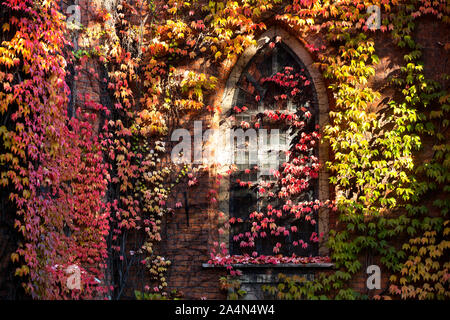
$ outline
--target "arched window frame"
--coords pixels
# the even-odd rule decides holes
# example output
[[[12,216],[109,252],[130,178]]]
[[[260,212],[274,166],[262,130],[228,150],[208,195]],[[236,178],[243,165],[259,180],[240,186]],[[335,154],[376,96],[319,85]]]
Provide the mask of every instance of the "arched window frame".
[[[235,102],[235,95],[238,83],[242,74],[254,56],[266,45],[277,37],[280,37],[284,46],[286,46],[305,67],[311,77],[315,91],[318,111],[318,123],[321,129],[328,123],[328,115],[329,109],[326,88],[321,74],[309,53],[300,41],[284,30],[279,28],[271,28],[259,37],[257,44],[249,47],[242,54],[233,68],[228,79],[221,101],[221,119],[226,119]],[[323,201],[330,199],[330,195],[328,174],[325,169],[325,163],[329,158],[329,149],[327,144],[321,143],[318,148],[319,160],[322,165],[319,175],[318,182],[318,200]],[[318,255],[323,256],[328,255],[328,249],[323,245],[328,236],[329,224],[329,210],[325,208],[320,208],[318,216],[318,231],[324,235],[319,245]],[[225,214],[226,218],[229,218],[230,212],[230,179],[222,179],[220,184],[218,197],[219,203],[219,210]],[[234,125],[229,121],[221,121],[219,128],[219,134],[224,133]],[[222,242],[229,243],[229,234],[222,234],[220,241]]]

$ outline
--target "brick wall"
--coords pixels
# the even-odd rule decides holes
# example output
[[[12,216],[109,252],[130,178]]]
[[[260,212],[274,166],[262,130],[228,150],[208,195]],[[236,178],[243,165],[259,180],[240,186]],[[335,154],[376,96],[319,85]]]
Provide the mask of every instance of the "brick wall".
[[[218,190],[213,172],[200,177],[198,186],[185,190],[176,190],[171,201],[182,201],[183,207],[176,210],[174,214],[166,217],[162,227],[162,240],[157,249],[158,253],[166,257],[173,262],[167,273],[167,278],[170,290],[175,289],[181,292],[185,298],[194,299],[206,298],[211,299],[226,299],[226,292],[220,290],[219,278],[227,274],[224,269],[203,268],[202,264],[208,261],[213,242],[218,240],[218,210],[212,208],[207,195],[211,188]],[[442,44],[449,43],[449,34],[441,24],[431,19],[422,19],[417,28],[416,39],[424,48],[425,74],[433,79],[440,81],[439,75],[445,72],[450,74],[449,58]],[[369,86],[377,89],[381,89],[382,97],[371,106],[375,110],[381,109],[383,100],[397,94],[389,87],[383,87],[387,77],[396,73],[403,62],[403,53],[383,35],[378,35],[376,39],[377,54],[380,58],[380,63],[376,68],[376,74],[369,82]],[[13,267],[9,260],[10,248],[14,248],[17,244],[18,239],[14,232],[10,232],[12,217],[2,211],[0,219],[0,276],[0,297],[7,297],[16,298],[20,295],[18,287],[11,275]],[[94,102],[101,102],[100,91],[97,80],[91,78],[89,74],[79,73],[74,81],[76,100],[83,99],[87,93]],[[219,86],[208,104],[219,106],[226,88],[226,82],[237,60],[219,70]],[[368,293],[366,286],[367,275],[364,270],[352,281],[351,286],[361,292]],[[290,33],[310,43],[322,43],[320,36],[300,35],[290,29]],[[337,228],[336,217],[330,213],[326,228]],[[419,156],[420,161],[430,157],[433,151],[426,148]],[[387,278],[385,270],[382,270],[382,290],[369,294],[377,294],[386,288]],[[330,92],[324,92],[329,102],[329,109],[334,108]],[[82,15],[84,25],[89,23],[89,15]],[[183,191],[187,192],[187,207],[186,209]],[[93,63],[88,62],[88,68],[98,68]],[[88,1],[79,1],[82,7],[86,5]],[[214,120],[203,118],[214,125]],[[199,68],[198,60],[193,67]],[[334,194],[331,188],[330,192],[331,198]],[[366,267],[367,261],[361,261]],[[449,84],[441,82],[445,87]]]

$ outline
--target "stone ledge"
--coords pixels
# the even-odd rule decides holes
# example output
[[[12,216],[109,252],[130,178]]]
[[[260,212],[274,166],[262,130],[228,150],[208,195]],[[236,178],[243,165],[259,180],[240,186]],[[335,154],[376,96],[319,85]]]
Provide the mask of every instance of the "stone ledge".
[[[334,263],[314,263],[300,264],[288,263],[286,264],[230,264],[234,268],[289,268],[294,269],[298,268],[300,269],[309,268],[313,269],[315,268],[319,269],[330,268],[334,268]],[[230,265],[218,265],[203,263],[202,266],[204,268],[225,268]]]

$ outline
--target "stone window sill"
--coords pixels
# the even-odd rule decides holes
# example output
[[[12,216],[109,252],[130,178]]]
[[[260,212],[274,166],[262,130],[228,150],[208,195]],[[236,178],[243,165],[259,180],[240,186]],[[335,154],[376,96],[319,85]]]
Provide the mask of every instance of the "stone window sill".
[[[230,264],[234,268],[277,268],[300,269],[330,269],[334,268],[334,263],[311,263],[301,264],[287,263],[285,264]],[[203,263],[202,266],[204,268],[225,268],[229,265],[218,265]]]

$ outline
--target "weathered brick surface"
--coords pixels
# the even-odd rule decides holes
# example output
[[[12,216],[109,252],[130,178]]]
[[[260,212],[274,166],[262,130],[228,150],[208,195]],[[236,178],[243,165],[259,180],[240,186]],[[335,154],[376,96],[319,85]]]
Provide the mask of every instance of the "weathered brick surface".
[[[219,289],[219,277],[225,274],[224,270],[220,271],[202,268],[202,264],[208,261],[210,254],[210,249],[214,240],[214,234],[217,233],[217,219],[208,211],[209,205],[207,196],[210,184],[210,181],[206,178],[200,178],[198,186],[188,189],[188,214],[186,210],[184,199],[182,199],[183,207],[176,210],[175,214],[167,217],[163,227],[163,237],[160,250],[172,263],[167,274],[169,289],[175,289],[181,292],[185,298],[192,299],[198,299],[202,298],[213,299],[224,299],[226,294]]]

